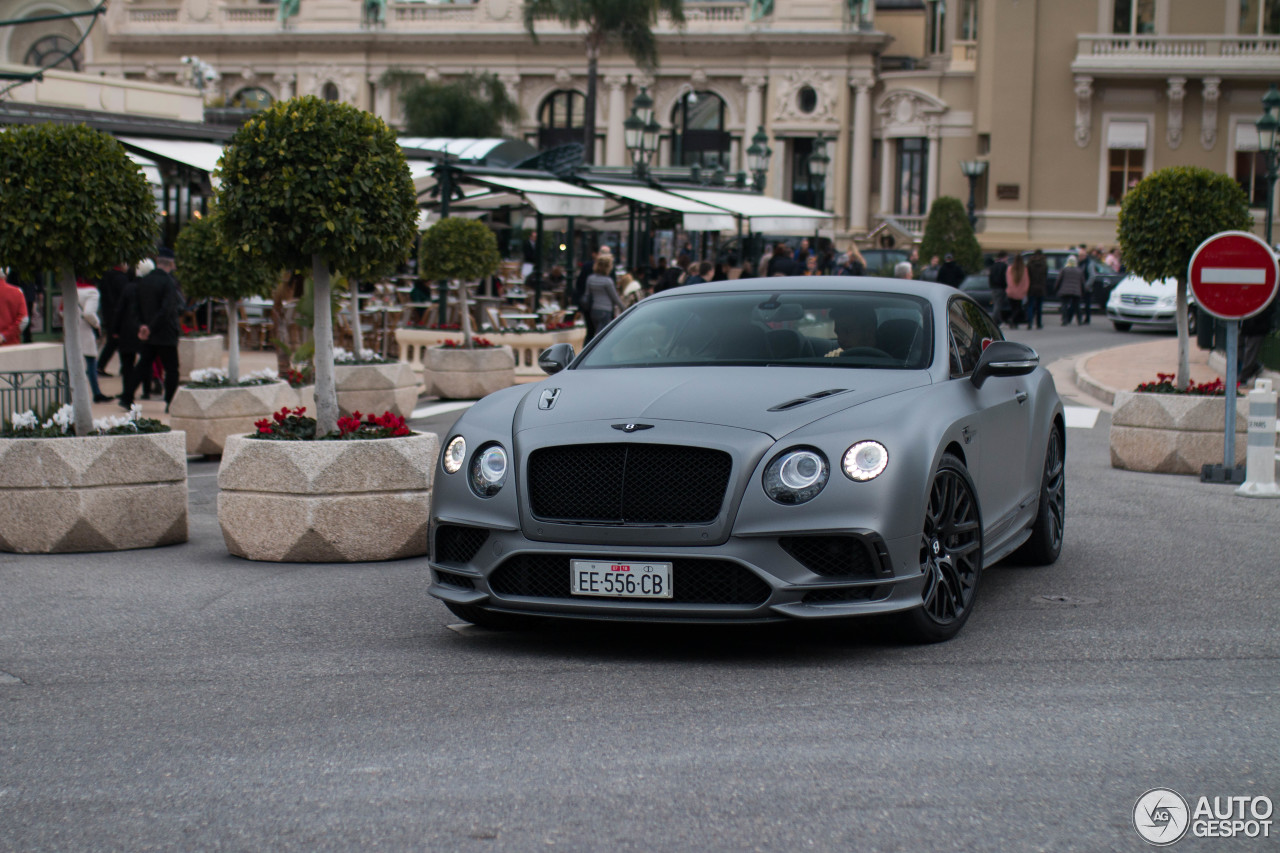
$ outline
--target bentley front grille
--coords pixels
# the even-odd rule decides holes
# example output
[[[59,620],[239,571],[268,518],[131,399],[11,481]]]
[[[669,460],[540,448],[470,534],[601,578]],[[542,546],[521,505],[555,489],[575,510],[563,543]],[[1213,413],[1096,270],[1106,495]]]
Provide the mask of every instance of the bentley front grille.
[[[536,450],[530,454],[528,465],[528,489],[532,515],[541,520],[574,523],[621,524],[688,524],[711,523],[719,515],[728,487],[732,463],[730,454],[712,449],[669,445],[620,443],[558,446]]]

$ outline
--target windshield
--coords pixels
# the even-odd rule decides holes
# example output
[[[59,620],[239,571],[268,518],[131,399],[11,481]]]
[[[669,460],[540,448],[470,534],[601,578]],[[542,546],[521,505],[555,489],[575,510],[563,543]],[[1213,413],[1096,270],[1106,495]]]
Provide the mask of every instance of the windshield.
[[[604,333],[582,356],[577,369],[687,365],[786,365],[918,370],[927,368],[932,360],[931,310],[926,300],[908,295],[871,292],[787,292],[776,293],[697,293],[641,302]]]

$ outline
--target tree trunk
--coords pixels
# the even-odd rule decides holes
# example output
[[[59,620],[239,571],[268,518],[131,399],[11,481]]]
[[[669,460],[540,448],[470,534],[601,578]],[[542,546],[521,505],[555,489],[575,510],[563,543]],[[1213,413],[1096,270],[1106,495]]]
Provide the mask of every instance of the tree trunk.
[[[350,310],[351,316],[350,326],[352,330],[353,342],[352,350],[358,362],[364,358],[361,323],[360,318],[358,281],[354,279],[349,279]]]
[[[239,355],[238,332],[238,314],[240,303],[239,299],[226,299],[225,303],[228,320],[228,338],[227,342],[228,356],[228,375],[230,383],[234,385],[239,382]]]
[[[69,374],[73,409],[75,435],[84,437],[91,434],[93,426],[90,389],[84,357],[79,336],[80,310],[75,274],[71,266],[63,266],[58,272],[63,299],[63,322],[65,358]]]
[[[461,314],[460,323],[463,334],[463,345],[465,349],[472,349],[472,339],[471,320],[469,310],[469,305],[468,286],[466,282],[459,281],[458,297]]]
[[[584,163],[589,165],[594,163],[594,152],[596,133],[596,109],[599,47],[593,36],[588,36],[587,53],[588,64],[587,77],[587,90],[584,108]]]
[[[312,271],[314,286],[314,332],[315,352],[314,359],[317,436],[325,435],[337,430],[338,407],[334,371],[333,327],[331,301],[331,279],[327,263],[320,255],[312,255]]]
[[[1176,320],[1178,340],[1178,360],[1175,379],[1175,387],[1184,392],[1189,385],[1190,380],[1189,369],[1189,334],[1187,288],[1187,281],[1180,276],[1177,283],[1176,308]]]

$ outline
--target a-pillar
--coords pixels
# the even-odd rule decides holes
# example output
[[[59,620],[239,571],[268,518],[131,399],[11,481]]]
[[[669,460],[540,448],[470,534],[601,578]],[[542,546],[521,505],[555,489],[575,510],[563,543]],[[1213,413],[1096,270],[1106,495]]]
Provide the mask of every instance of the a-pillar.
[[[766,83],[766,78],[762,75],[747,75],[742,78],[741,82],[746,90],[746,107],[742,143],[740,147],[740,157],[739,170],[747,172],[750,178],[751,173],[747,160],[746,149],[751,145],[751,141],[755,134],[762,125],[763,103],[763,88]]]
[[[622,75],[609,75],[604,77],[604,82],[608,89],[608,112],[606,138],[605,166],[627,166],[624,130],[624,123],[627,116],[626,93],[627,77]]]
[[[876,81],[865,77],[854,77],[849,82],[855,91],[852,134],[852,155],[850,193],[850,230],[856,233],[864,233],[870,230],[869,213],[870,194],[872,133],[871,122],[871,98],[870,91]]]

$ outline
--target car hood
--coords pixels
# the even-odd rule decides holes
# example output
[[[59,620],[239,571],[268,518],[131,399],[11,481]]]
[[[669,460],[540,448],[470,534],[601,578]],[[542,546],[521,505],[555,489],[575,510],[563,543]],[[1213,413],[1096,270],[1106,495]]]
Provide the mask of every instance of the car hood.
[[[566,370],[529,388],[518,405],[514,421],[515,431],[586,421],[608,420],[622,422],[683,421],[756,430],[776,438],[839,411],[931,382],[927,371],[908,371],[781,367],[682,367]],[[551,408],[542,408],[553,394]]]

